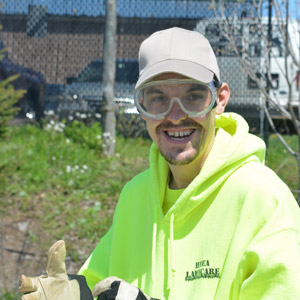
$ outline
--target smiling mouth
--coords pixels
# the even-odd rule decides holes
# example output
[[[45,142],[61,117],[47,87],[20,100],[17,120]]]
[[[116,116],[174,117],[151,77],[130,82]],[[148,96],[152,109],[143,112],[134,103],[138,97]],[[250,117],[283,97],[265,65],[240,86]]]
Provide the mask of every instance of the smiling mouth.
[[[194,133],[195,129],[188,129],[190,130],[174,131],[170,131],[166,130],[165,132],[167,136],[174,140],[181,140],[185,139],[189,137]]]

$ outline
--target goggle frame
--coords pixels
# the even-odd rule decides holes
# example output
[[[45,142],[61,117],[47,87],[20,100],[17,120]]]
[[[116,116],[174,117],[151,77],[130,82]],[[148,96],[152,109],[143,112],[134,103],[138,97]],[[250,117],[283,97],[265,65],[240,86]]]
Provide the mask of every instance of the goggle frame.
[[[216,107],[217,101],[217,89],[215,85],[215,81],[213,79],[210,83],[206,83],[192,79],[176,79],[171,79],[156,81],[151,81],[144,84],[135,89],[134,94],[134,98],[135,104],[139,112],[146,117],[151,119],[160,120],[164,119],[171,111],[175,101],[180,106],[181,110],[191,118],[197,118],[202,116],[206,114],[214,108]],[[170,101],[169,107],[166,112],[154,115],[148,112],[143,108],[138,99],[139,97],[139,93],[144,89],[148,87],[159,85],[174,85],[177,84],[200,84],[205,86],[209,88],[212,96],[212,100],[210,104],[207,108],[200,112],[192,111],[187,110],[182,103],[179,97],[173,97]]]

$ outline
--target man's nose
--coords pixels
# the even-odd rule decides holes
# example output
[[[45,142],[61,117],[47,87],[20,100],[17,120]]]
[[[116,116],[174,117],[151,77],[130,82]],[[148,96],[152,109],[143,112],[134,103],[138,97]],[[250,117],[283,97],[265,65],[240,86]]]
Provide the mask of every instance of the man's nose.
[[[183,111],[177,102],[174,102],[171,109],[170,113],[166,116],[167,119],[175,124],[179,123],[183,120],[187,118],[187,114]]]

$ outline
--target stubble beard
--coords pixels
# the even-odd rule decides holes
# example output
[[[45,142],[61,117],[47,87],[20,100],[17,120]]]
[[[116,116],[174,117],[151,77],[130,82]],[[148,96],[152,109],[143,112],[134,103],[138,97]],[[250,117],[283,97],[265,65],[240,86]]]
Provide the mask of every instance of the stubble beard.
[[[172,150],[172,152],[168,152],[167,150],[163,149],[159,132],[162,134],[161,132],[166,129],[171,128],[173,129],[177,127],[172,124],[167,123],[169,124],[162,124],[157,127],[156,131],[158,136],[159,136],[158,145],[157,145],[159,150],[161,154],[169,164],[176,165],[186,165],[190,163],[199,155],[200,151],[200,139],[198,139],[195,143],[190,146],[194,149],[194,154],[188,154],[184,157],[179,159],[178,156],[179,155],[186,150],[186,145],[183,145],[181,148],[179,144],[177,148],[177,149]],[[180,126],[192,127],[199,131],[201,135],[203,128],[200,124],[199,124],[193,121],[186,121],[182,123],[181,122]]]

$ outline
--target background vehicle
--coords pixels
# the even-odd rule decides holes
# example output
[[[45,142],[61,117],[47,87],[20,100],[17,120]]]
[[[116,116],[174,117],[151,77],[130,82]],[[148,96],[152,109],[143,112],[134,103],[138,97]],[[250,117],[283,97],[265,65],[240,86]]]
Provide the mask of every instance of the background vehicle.
[[[266,57],[262,41],[262,26],[267,33],[267,18],[261,20],[255,19],[228,19],[232,32],[231,38],[234,39],[234,46],[223,34],[219,26],[220,20],[216,19],[212,20],[200,20],[195,29],[203,34],[209,39],[216,54],[220,70],[221,80],[229,84],[231,93],[229,102],[225,110],[241,114],[247,121],[250,127],[250,131],[254,133],[259,133],[263,136],[268,136],[269,124],[264,109],[264,100],[262,91],[254,80],[250,77],[248,72],[242,67],[240,60],[248,61],[245,65],[250,65],[255,72],[257,78],[262,78],[263,71],[266,65]],[[272,28],[272,49],[269,63],[270,69],[270,86],[269,95],[278,106],[280,108],[287,108],[289,93],[285,69],[284,43],[280,37],[280,29],[274,24]],[[290,57],[287,58],[288,72],[288,77],[292,81],[291,90],[291,103],[295,110],[298,111],[300,78],[298,70]],[[276,108],[269,102],[268,110],[277,130],[281,132],[292,133],[293,124]],[[291,24],[289,32],[291,35],[291,45],[294,49],[294,53],[300,53],[296,43],[299,33],[295,25]],[[236,48],[240,54],[239,58],[234,50]],[[266,82],[262,85],[266,86]]]
[[[58,105],[59,103],[63,98],[65,87],[65,85],[59,84],[46,84],[45,91],[45,99],[44,114],[47,115],[52,115],[56,114]]]
[[[104,105],[102,97],[102,58],[91,62],[88,66],[83,69],[76,78],[72,77],[67,78],[67,84],[64,91],[64,100],[59,103],[57,110],[62,111],[66,109],[71,110],[77,110],[95,112],[100,111],[102,105]],[[116,59],[116,73],[114,91],[115,89],[115,101],[117,105],[123,109],[125,113],[132,114],[139,114],[135,107],[133,97],[133,90],[138,77],[138,61],[131,59]]]

